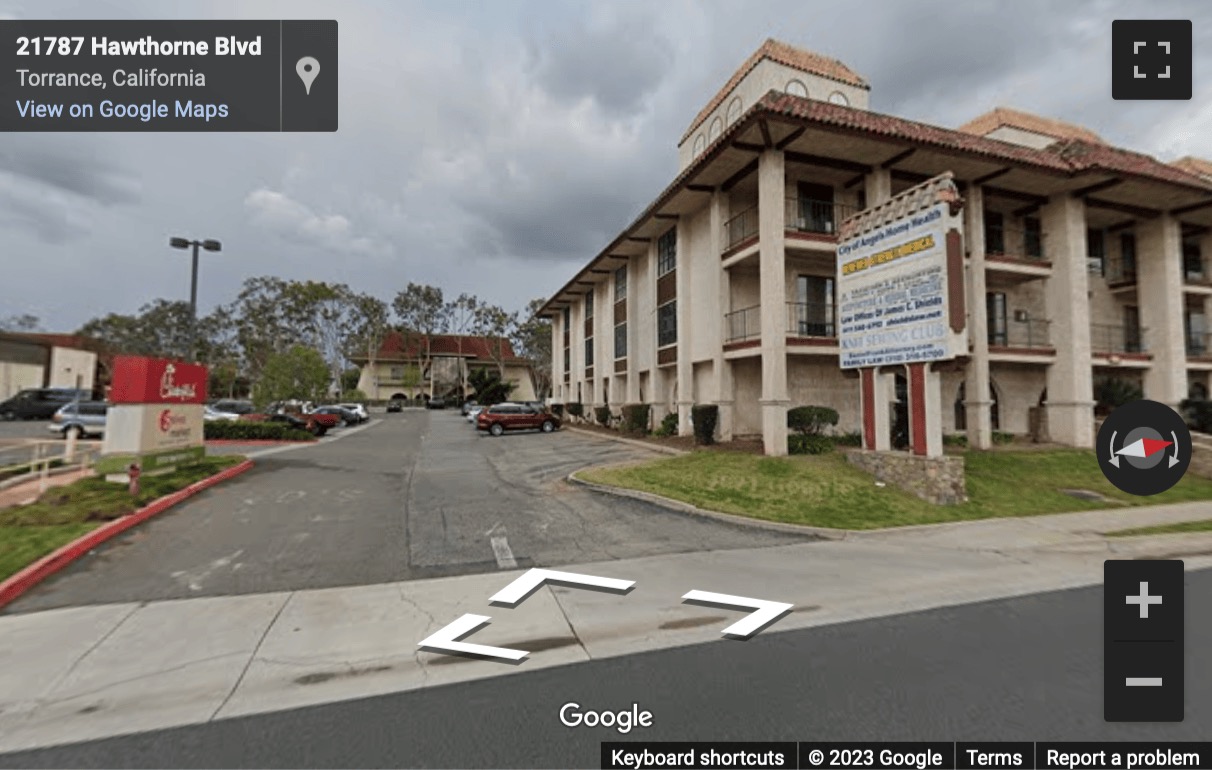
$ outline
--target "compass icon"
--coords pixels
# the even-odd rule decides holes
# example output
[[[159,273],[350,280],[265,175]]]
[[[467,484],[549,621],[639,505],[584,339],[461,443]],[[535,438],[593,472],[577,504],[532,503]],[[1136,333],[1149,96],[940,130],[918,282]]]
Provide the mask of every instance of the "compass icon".
[[[1114,410],[1099,430],[1096,449],[1102,471],[1109,481],[1122,491],[1143,496],[1158,494],[1172,487],[1185,473],[1190,461],[1191,443],[1190,433],[1181,416],[1164,404],[1148,400],[1138,400],[1121,406]]]

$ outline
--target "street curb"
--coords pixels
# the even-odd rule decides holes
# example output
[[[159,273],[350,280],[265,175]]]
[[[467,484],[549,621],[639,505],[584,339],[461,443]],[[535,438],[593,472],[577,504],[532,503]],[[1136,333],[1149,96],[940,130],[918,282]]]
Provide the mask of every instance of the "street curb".
[[[234,477],[253,467],[253,460],[246,460],[178,491],[160,498],[141,509],[100,526],[33,563],[0,583],[0,609],[11,603],[42,581],[71,564],[91,550],[127,530],[161,513],[179,503],[221,482]]]
[[[309,445],[317,443],[313,440],[250,440],[228,439],[216,439],[212,440],[206,440],[203,444],[220,446],[229,445]]]
[[[850,535],[850,531],[766,521],[738,515],[703,509],[687,503],[651,493],[606,485],[578,478],[576,471],[566,476],[567,482],[606,494],[645,501],[672,511],[698,516],[738,526],[790,534],[809,535],[824,540],[844,540]],[[583,470],[597,470],[633,464],[632,463],[600,466]]]
[[[569,425],[565,425],[563,429],[585,435],[635,446],[657,452],[678,456],[690,454],[690,452],[670,447],[666,447],[620,436],[605,435],[594,431],[590,431]]]

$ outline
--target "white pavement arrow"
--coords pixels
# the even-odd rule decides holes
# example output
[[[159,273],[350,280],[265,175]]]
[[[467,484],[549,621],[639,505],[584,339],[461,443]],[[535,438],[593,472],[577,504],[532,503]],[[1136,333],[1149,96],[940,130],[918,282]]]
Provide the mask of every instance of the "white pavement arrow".
[[[1110,441],[1110,458],[1109,462],[1118,469],[1120,466],[1120,460],[1114,447],[1117,431],[1113,431]]]
[[[681,597],[686,602],[756,610],[748,616],[724,629],[721,633],[726,636],[742,639],[747,639],[772,624],[791,611],[794,605],[790,604],[704,591],[693,590]]]
[[[626,593],[635,585],[635,581],[616,579],[537,568],[532,568],[489,599],[492,604],[515,607],[546,582],[591,589],[622,593]]]
[[[491,617],[471,614],[466,614],[420,642],[418,646],[432,651],[448,653],[457,653],[515,661],[520,661],[528,655],[527,651],[468,643],[459,641],[490,622]]]
[[[1173,454],[1168,459],[1168,467],[1171,468],[1178,464],[1180,461],[1178,458],[1178,442],[1176,432],[1172,431],[1173,444],[1174,450]]]

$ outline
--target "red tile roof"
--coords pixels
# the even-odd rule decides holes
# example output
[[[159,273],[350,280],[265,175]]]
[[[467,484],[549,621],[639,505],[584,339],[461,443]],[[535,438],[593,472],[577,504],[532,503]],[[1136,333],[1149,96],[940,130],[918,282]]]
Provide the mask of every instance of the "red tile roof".
[[[842,83],[865,89],[871,88],[867,81],[840,61],[769,38],[741,65],[721,89],[696,116],[678,143],[685,141],[727,97],[746,75],[765,58],[781,64]]]
[[[1006,126],[1020,129],[1059,139],[1076,139],[1098,144],[1105,144],[1101,137],[1082,126],[1005,107],[998,107],[960,126],[959,131],[985,136],[1000,127]]]
[[[1212,161],[1192,156],[1187,156],[1172,162],[1171,165],[1185,171],[1199,176],[1212,177]]]
[[[525,360],[516,355],[509,340],[504,338],[461,335],[437,334],[429,337],[429,355],[434,356],[458,356],[490,362],[500,359],[507,362],[521,362]],[[426,345],[426,335],[392,332],[385,337],[378,353],[377,360],[418,360],[425,357]],[[354,355],[353,360],[365,360],[365,356]]]
[[[103,346],[102,342],[93,338],[81,335],[57,333],[11,332],[3,332],[6,337],[23,341],[55,347],[79,349],[95,352],[99,351]]]

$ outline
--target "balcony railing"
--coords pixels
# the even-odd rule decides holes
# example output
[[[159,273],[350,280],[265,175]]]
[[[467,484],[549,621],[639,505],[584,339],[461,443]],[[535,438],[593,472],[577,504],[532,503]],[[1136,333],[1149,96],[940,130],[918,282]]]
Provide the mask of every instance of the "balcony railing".
[[[1184,282],[1187,284],[1204,285],[1202,286],[1212,285],[1212,274],[1205,263],[1201,262],[1193,262],[1188,260],[1184,264]]]
[[[760,306],[754,306],[730,312],[725,314],[725,342],[728,343],[760,338],[761,325],[760,320]]]
[[[1112,259],[1105,262],[1105,277],[1108,285],[1134,285],[1137,281],[1137,270],[1135,260]]]
[[[1141,353],[1146,351],[1144,341],[1146,329],[1118,324],[1091,324],[1091,352],[1105,354],[1132,353]]]
[[[1041,261],[1045,259],[1041,231],[1022,228],[989,226],[985,230],[985,254],[990,257],[1004,257],[1034,261]]]
[[[1208,332],[1189,332],[1186,336],[1186,352],[1188,356],[1205,358],[1212,357],[1212,333]]]
[[[856,208],[847,204],[804,198],[787,198],[785,202],[785,229],[790,231],[836,235],[841,221],[856,212]]]
[[[837,337],[835,310],[833,304],[823,303],[813,303],[787,302],[788,324],[787,329],[789,334],[804,337]]]
[[[1049,332],[1050,321],[1045,319],[1029,319],[1027,320],[1009,320],[1000,328],[995,324],[991,322],[988,334],[988,343],[990,347],[1020,348],[1052,348]]]
[[[758,208],[754,206],[741,212],[729,219],[723,226],[723,239],[725,251],[731,250],[739,244],[758,235]]]

